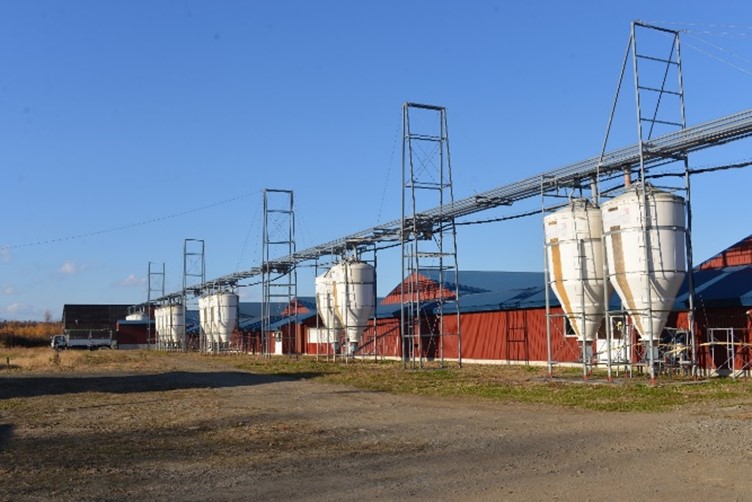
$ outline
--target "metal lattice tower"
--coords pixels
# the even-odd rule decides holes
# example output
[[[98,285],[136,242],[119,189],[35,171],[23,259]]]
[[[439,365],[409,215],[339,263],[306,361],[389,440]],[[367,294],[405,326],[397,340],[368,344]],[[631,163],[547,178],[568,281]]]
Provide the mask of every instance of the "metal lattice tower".
[[[204,284],[206,280],[205,253],[205,241],[197,239],[185,239],[183,251],[183,285],[181,302],[183,307],[183,314],[184,324],[187,328],[186,316],[188,295],[187,294],[189,287],[198,284]],[[212,348],[207,346],[205,333],[199,327],[199,342],[201,351],[206,351]],[[186,330],[184,328],[183,333],[183,350],[188,350],[188,339]],[[200,320],[203,313],[199,312],[199,320]],[[194,282],[194,284],[189,284],[189,282]]]
[[[291,329],[298,330],[298,313],[297,298],[297,277],[296,262],[291,258],[296,252],[295,232],[294,196],[292,190],[264,189],[263,243],[261,272],[262,278],[262,328],[261,337],[263,354],[270,355],[269,338],[272,334],[271,326],[275,316],[281,317],[282,312],[272,313],[274,300],[282,301],[287,308],[292,307],[292,312],[287,312],[285,317],[291,319],[292,323],[288,325],[287,336],[287,346],[289,355],[294,352],[298,334]],[[282,255],[290,258],[273,260],[273,256]],[[283,351],[285,345],[283,340],[277,340],[283,343]]]
[[[450,337],[456,342],[458,361],[461,365],[461,338],[460,334],[458,268],[455,218],[445,216],[454,205],[446,110],[440,106],[406,103],[403,107],[402,184],[402,214],[400,235],[402,255],[402,282],[400,287],[402,356],[404,364],[423,366],[424,359],[437,359],[444,363],[446,339]],[[457,311],[455,327],[448,328],[443,313],[447,301],[455,302]],[[438,214],[432,218],[425,218],[420,209],[433,206]],[[454,295],[448,289],[449,283],[454,283]],[[428,286],[436,283],[436,288]]]
[[[648,211],[647,194],[645,187],[645,153],[656,131],[662,127],[669,132],[686,129],[686,120],[679,32],[635,22],[633,22],[631,35],[635,93],[638,128],[638,142],[641,154],[640,167],[640,179],[643,183],[643,208]],[[694,291],[691,231],[692,225],[691,198],[688,153],[684,151],[675,154],[675,160],[683,167],[686,216],[686,230],[685,235],[688,282],[689,319],[689,330],[693,348],[692,353],[692,372],[696,369],[694,348],[695,342],[693,325],[694,311]],[[646,30],[668,35],[669,49],[664,52],[663,58],[640,52],[638,48],[638,32]],[[660,333],[652,333],[651,325],[649,361],[652,378],[655,378],[654,344],[655,336],[660,337]],[[647,274],[653,274],[652,263],[648,262],[650,233],[648,228],[644,228],[645,233]],[[651,63],[658,63],[658,80],[655,72],[640,72],[640,68]],[[649,221],[647,212],[643,217],[643,223]],[[650,304],[650,287],[646,292]],[[670,77],[673,72],[675,80],[672,84]],[[672,97],[675,102],[666,104]],[[643,115],[644,110],[653,114]],[[649,318],[653,312],[648,312]]]
[[[149,262],[147,276],[148,285],[147,290],[147,300],[146,311],[148,323],[147,324],[147,346],[151,346],[152,338],[151,320],[152,316],[152,299],[161,298],[165,296],[165,262],[159,263]]]
[[[651,247],[659,245],[651,243],[652,220],[651,209],[648,200],[648,178],[653,177],[680,179],[680,184],[661,188],[684,193],[686,228],[684,232],[688,289],[688,327],[691,346],[691,358],[692,372],[696,373],[696,342],[694,332],[694,280],[693,276],[691,192],[689,158],[690,148],[677,148],[665,156],[661,172],[656,174],[648,173],[648,162],[654,155],[656,137],[687,132],[680,40],[680,32],[635,21],[631,25],[629,41],[602,152],[601,159],[605,157],[606,145],[620,90],[630,59],[632,64],[639,158],[635,165],[624,170],[625,183],[630,185],[632,176],[636,175],[639,181],[642,208],[641,223],[645,269],[643,273],[650,278],[655,272]],[[661,333],[653,333],[652,321],[648,323],[646,363],[648,364],[651,379],[656,379],[657,349]],[[640,313],[647,319],[652,319],[654,314],[650,281],[645,279],[645,296],[648,306],[647,311]],[[611,322],[607,321],[609,346],[611,346]]]

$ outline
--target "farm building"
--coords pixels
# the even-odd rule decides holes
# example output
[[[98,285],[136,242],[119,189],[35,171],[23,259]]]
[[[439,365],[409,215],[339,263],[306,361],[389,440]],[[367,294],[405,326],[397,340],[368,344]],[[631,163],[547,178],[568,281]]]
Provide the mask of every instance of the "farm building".
[[[460,271],[458,284],[446,281],[440,289],[436,273],[424,273],[420,278],[423,300],[435,299],[438,290],[449,300],[443,307],[443,319],[439,319],[436,303],[427,302],[422,321],[427,324],[421,333],[432,333],[431,324],[444,323],[446,333],[456,332],[456,303],[450,300],[460,291],[461,352],[459,337],[424,334],[416,343],[417,356],[429,359],[457,359],[460,355],[464,362],[491,363],[545,363],[551,360],[561,363],[576,363],[582,361],[582,347],[554,295],[549,291],[549,315],[546,311],[545,281],[543,272],[514,272]],[[752,366],[749,311],[752,306],[752,235],[702,263],[694,269],[696,356],[699,367],[718,373],[748,372]],[[339,349],[331,343],[321,318],[315,315],[315,302],[300,300],[297,324],[283,314],[272,321],[274,335],[267,337],[271,344],[274,337],[284,345],[276,350],[269,347],[269,353],[294,353],[312,355],[331,355]],[[364,329],[356,355],[366,357],[401,358],[408,350],[400,340],[400,284],[379,302],[372,319]],[[688,347],[688,277],[679,291],[659,345],[680,346]],[[614,344],[629,350],[628,358],[633,361],[640,357],[634,329],[630,330],[628,318],[621,317],[618,297],[613,294],[608,311],[613,312]],[[605,330],[601,327],[592,346],[593,358],[604,364],[608,358]],[[261,340],[260,321],[243,327],[244,336]],[[684,354],[668,354],[673,362]],[[551,334],[551,352],[549,356],[548,329]],[[619,342],[623,337],[631,340],[627,343]]]
[[[425,359],[458,359],[470,363],[515,363],[519,364],[578,363],[583,360],[582,345],[552,291],[548,292],[548,315],[544,272],[459,271],[457,284],[446,280],[439,288],[437,272],[425,272],[417,280],[423,305],[421,336],[407,341],[402,339],[400,327],[402,310],[401,285],[395,287],[380,300],[362,331],[354,356],[398,359],[410,354]],[[747,374],[752,368],[752,338],[752,240],[752,235],[736,243],[694,268],[694,329],[696,337],[696,359],[699,367],[720,374]],[[325,325],[316,308],[316,297],[300,297],[289,304],[275,303],[270,306],[271,318],[265,321],[261,302],[238,302],[237,319],[228,345],[223,349],[246,353],[289,354],[327,357],[344,355],[343,343]],[[153,346],[156,334],[154,320],[126,318],[127,305],[65,305],[64,325],[96,329],[114,327],[121,348],[141,348]],[[686,356],[689,305],[687,276],[678,294],[661,337],[661,345],[673,347],[664,351],[672,361]],[[630,362],[640,361],[639,344],[627,317],[621,316],[619,299],[614,293],[607,308],[612,312],[613,346],[629,352],[625,356]],[[601,325],[588,353],[594,362],[605,363],[609,356],[619,361],[613,350],[607,351],[606,330]],[[200,349],[201,327],[199,311],[189,310],[186,314],[186,333],[189,349]],[[435,326],[443,322],[443,333],[457,333],[456,321],[459,316],[461,336],[437,336]],[[441,311],[435,301],[440,293],[446,300]],[[677,346],[684,346],[685,353],[671,355]],[[416,284],[416,277],[408,277],[404,283]],[[455,298],[458,291],[460,296],[458,317]],[[146,343],[151,332],[152,344]]]
[[[130,305],[104,304],[65,304],[63,310],[63,329],[68,330],[78,329],[85,330],[93,329],[98,330],[102,329],[115,330],[117,321],[126,318]]]

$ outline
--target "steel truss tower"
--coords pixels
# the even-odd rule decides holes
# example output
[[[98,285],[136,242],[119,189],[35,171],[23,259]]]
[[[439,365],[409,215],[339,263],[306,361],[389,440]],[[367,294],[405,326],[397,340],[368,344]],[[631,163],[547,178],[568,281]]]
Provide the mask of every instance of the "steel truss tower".
[[[165,262],[159,263],[149,262],[147,276],[148,285],[147,290],[147,303],[146,308],[147,322],[147,347],[152,346],[152,335],[157,336],[157,334],[152,332],[152,300],[156,298],[163,298],[165,295]]]
[[[444,365],[447,343],[453,343],[460,366],[462,360],[460,327],[458,267],[455,218],[447,216],[454,204],[446,109],[438,106],[408,103],[403,105],[402,180],[402,213],[400,237],[402,256],[402,281],[400,289],[402,358],[405,365],[423,367],[424,360],[438,360]],[[444,309],[447,302],[454,302],[456,311],[453,327],[445,318]],[[435,206],[436,217],[428,217],[420,210]],[[450,284],[454,284],[454,295],[449,289]]]
[[[637,313],[644,319],[651,319],[658,312],[654,310],[652,298],[653,294],[649,278],[656,274],[653,251],[660,243],[651,241],[658,231],[665,230],[654,225],[648,198],[650,189],[648,184],[660,179],[660,189],[683,194],[685,202],[685,216],[686,226],[684,232],[688,292],[687,309],[687,331],[689,339],[679,343],[689,351],[690,370],[693,375],[697,375],[696,352],[696,342],[694,330],[694,287],[692,241],[692,221],[689,149],[677,149],[665,156],[665,162],[660,171],[649,175],[646,168],[647,160],[652,154],[654,139],[659,136],[687,130],[679,32],[635,21],[631,25],[629,41],[619,82],[620,87],[631,59],[633,78],[639,158],[639,162],[635,167],[624,171],[626,185],[630,184],[633,176],[637,177],[639,194],[641,198],[641,228],[644,245],[642,250],[645,269],[642,273],[646,276],[644,293],[648,307]],[[647,366],[650,378],[654,380],[662,360],[661,333],[653,333],[652,322],[647,322],[647,343],[643,342],[639,363]],[[606,144],[619,95],[618,87],[602,152],[605,156]],[[607,312],[607,340],[610,348],[613,339],[611,313]],[[625,333],[625,342],[629,342]]]
[[[190,279],[194,279],[195,283],[203,285],[206,281],[205,250],[205,241],[197,239],[185,239],[183,251],[183,283],[182,296],[180,300],[183,310],[183,320],[184,324],[182,346],[183,351],[188,351],[187,321],[186,314],[189,287],[195,284],[189,284]],[[207,342],[206,334],[199,326],[199,348],[202,352],[211,350],[212,347]],[[204,313],[199,312],[199,322]]]
[[[273,353],[286,350],[289,355],[300,349],[296,345],[299,338],[298,313],[297,296],[297,276],[296,263],[292,258],[272,260],[274,256],[293,257],[296,251],[295,232],[294,196],[292,190],[264,189],[263,241],[261,274],[262,278],[262,329],[261,333],[262,353],[267,356]],[[276,317],[281,318],[283,313],[290,321],[285,328],[272,333],[272,326]],[[273,304],[274,300],[283,302],[288,311],[275,313]],[[274,349],[269,348],[274,343]]]

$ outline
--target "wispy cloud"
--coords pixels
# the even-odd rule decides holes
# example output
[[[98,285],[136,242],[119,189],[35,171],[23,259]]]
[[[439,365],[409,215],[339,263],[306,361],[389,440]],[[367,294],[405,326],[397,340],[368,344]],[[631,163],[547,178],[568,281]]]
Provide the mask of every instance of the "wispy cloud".
[[[59,273],[66,276],[70,276],[78,274],[84,271],[85,267],[76,263],[72,261],[67,261],[59,268]]]
[[[8,262],[12,261],[12,256],[11,249],[8,247],[4,247],[0,246],[0,262],[8,263]]]
[[[17,294],[18,292],[15,287],[9,285],[5,285],[2,290],[2,294],[5,296],[13,296]]]
[[[147,282],[145,278],[139,278],[136,274],[132,273],[129,276],[122,280],[117,282],[115,286],[122,287],[138,287],[145,286]]]
[[[41,309],[25,303],[13,303],[8,305],[0,305],[0,317],[6,318],[12,320],[41,320],[43,314]]]

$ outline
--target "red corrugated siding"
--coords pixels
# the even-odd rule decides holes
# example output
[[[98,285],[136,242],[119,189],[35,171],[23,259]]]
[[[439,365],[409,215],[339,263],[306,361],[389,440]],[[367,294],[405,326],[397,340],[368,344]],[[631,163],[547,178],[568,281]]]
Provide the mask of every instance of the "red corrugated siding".
[[[736,370],[746,367],[752,370],[752,321],[742,306],[737,308],[713,309],[699,309],[695,314],[695,333],[698,340],[698,347],[697,360],[700,367],[706,369],[728,370],[732,366],[731,353],[725,343],[711,343],[711,328],[734,328],[734,353],[733,365]],[[672,316],[669,320],[670,324],[685,329],[688,325],[687,312],[681,312]],[[726,335],[721,332],[715,332],[716,342],[726,341]]]
[[[401,357],[399,334],[399,327],[400,319],[380,319],[375,330],[372,325],[365,329],[361,339],[359,355],[369,355],[376,354],[386,357]],[[332,354],[331,347],[326,344],[318,344],[318,355]],[[317,355],[317,344],[311,343],[305,343],[306,354],[311,355]],[[306,341],[309,327],[315,327],[315,323],[309,326],[305,326],[303,336]]]
[[[462,357],[466,359],[523,361],[548,361],[545,309],[527,309],[525,310],[470,313],[461,315],[462,331]],[[400,346],[399,329],[400,320],[393,318],[379,319],[375,331],[372,326],[366,329],[361,340],[361,355],[376,354],[388,357],[401,357],[402,353]],[[580,352],[576,339],[572,337],[564,337],[560,328],[563,324],[562,318],[556,317],[551,319],[552,327],[553,360],[561,362],[572,362],[579,360]],[[447,359],[456,359],[458,355],[458,337],[449,335],[441,340],[437,337],[423,336],[421,345],[423,358],[439,358],[443,355]],[[450,315],[445,318],[444,332],[449,333],[456,333],[456,316]],[[316,354],[316,344],[306,344],[306,353],[310,355]],[[321,344],[318,354],[326,354],[326,346]],[[428,332],[425,326],[422,332]],[[553,313],[561,313],[558,309]],[[419,347],[416,342],[416,352]]]
[[[546,318],[545,309],[522,309],[524,310],[502,311],[462,314],[461,319],[462,355],[463,359],[522,361],[548,361],[548,346],[546,332]],[[553,359],[559,362],[571,362],[579,359],[579,351],[577,341],[572,337],[564,337],[558,327],[563,325],[561,318],[556,317],[551,319]],[[445,358],[457,358],[457,337],[445,337]],[[456,332],[456,316],[448,316],[445,320],[445,331],[449,333]],[[560,310],[552,309],[552,314],[560,313]]]
[[[703,269],[716,269],[729,266],[748,265],[752,264],[752,236],[751,236],[737,243],[701,264],[696,268]]]
[[[461,315],[462,331],[462,359],[532,362],[544,362],[548,360],[548,352],[545,309],[525,309],[521,310],[469,313]],[[714,369],[729,366],[730,355],[723,344],[708,345],[708,328],[736,328],[734,368],[738,370],[746,365],[752,367],[752,355],[749,347],[744,345],[752,344],[752,324],[744,308],[697,310],[695,328],[698,338],[698,362],[701,368]],[[375,330],[373,325],[366,329],[362,337],[360,355],[375,354],[386,357],[401,357],[402,353],[399,335],[400,318],[379,319]],[[566,337],[563,333],[564,321],[559,308],[553,308],[550,321],[552,345],[552,359],[557,362],[577,362],[581,356],[581,350],[575,337]],[[456,359],[458,354],[458,340],[456,336],[444,336],[443,347],[438,339],[427,336],[422,339],[423,357],[438,358],[442,356],[447,359]],[[668,326],[687,329],[687,313],[681,312],[670,315]],[[300,346],[305,348],[305,354],[313,355],[317,353],[316,344],[303,344],[309,326],[304,326],[299,335]],[[445,319],[445,333],[456,333],[456,315],[448,315]],[[331,349],[323,344],[318,346],[318,355],[324,355]]]
[[[413,281],[417,274],[418,277],[418,295],[421,300],[430,300],[442,297],[445,298],[454,298],[455,295],[453,291],[446,289],[441,290],[438,283],[415,272],[407,279],[402,284],[406,284]],[[399,285],[394,289],[382,300],[381,304],[398,304],[402,301],[400,289],[401,285]],[[406,286],[405,291],[409,289]],[[405,301],[410,300],[407,297]]]
[[[295,308],[297,305],[297,314],[301,315],[302,314],[310,313],[310,309],[296,299],[293,299],[283,310],[280,315],[284,317],[285,316],[290,316],[295,314]]]
[[[401,320],[397,318],[378,319],[376,328],[370,326],[364,331],[361,342],[364,354],[378,354],[387,357],[401,357],[402,353],[400,346],[400,324]]]
[[[141,344],[147,344],[147,325],[119,324],[118,322],[116,336],[118,344],[128,345]],[[153,330],[151,335],[154,335]]]

